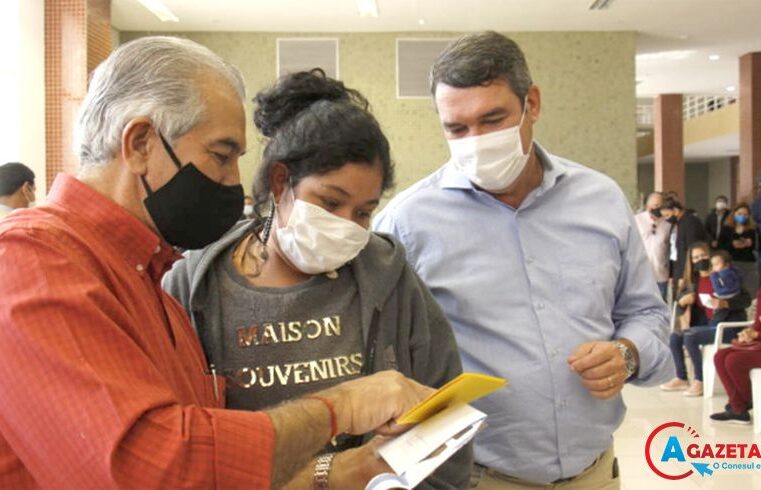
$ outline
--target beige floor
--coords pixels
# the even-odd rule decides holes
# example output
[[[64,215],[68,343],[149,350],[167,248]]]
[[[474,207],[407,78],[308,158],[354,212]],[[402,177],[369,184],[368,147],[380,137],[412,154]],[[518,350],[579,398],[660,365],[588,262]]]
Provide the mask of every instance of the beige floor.
[[[683,480],[675,481],[665,480],[652,473],[644,458],[644,448],[647,437],[657,426],[670,421],[679,421],[693,426],[707,442],[724,443],[748,443],[755,442],[761,445],[761,433],[754,438],[752,426],[722,425],[711,423],[708,417],[711,413],[722,410],[726,400],[726,395],[718,395],[709,401],[702,398],[685,398],[681,392],[671,393],[662,392],[657,388],[642,388],[627,386],[624,391],[624,398],[628,408],[626,419],[615,435],[615,447],[619,462],[624,490],[631,490],[722,489],[732,490],[761,489],[761,470],[746,475],[728,471],[716,471],[713,476],[701,477],[695,474]]]

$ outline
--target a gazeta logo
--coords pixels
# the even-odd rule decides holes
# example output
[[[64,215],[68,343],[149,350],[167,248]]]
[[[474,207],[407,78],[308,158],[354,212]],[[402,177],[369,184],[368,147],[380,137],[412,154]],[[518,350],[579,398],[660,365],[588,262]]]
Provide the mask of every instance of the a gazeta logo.
[[[645,444],[645,458],[649,467],[656,475],[669,480],[681,480],[696,473],[703,477],[713,475],[716,470],[731,472],[761,472],[761,451],[756,443],[710,443],[702,441],[697,431],[681,422],[666,422],[652,431]],[[668,436],[662,445],[663,436],[658,439],[659,444],[653,444],[659,435]]]

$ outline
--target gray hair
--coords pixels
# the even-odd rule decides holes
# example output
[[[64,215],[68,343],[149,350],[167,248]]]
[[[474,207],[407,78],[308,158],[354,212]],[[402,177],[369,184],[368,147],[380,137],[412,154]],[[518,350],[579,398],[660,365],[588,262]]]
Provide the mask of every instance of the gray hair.
[[[245,97],[245,85],[240,71],[207,48],[190,40],[171,37],[143,37],[120,46],[93,72],[89,88],[79,115],[75,148],[83,165],[107,162],[120,149],[123,129],[130,120],[137,117],[148,117],[170,143],[192,129],[200,120],[206,109],[198,83],[211,72],[229,83],[243,101]]]
[[[525,57],[518,44],[504,35],[491,31],[467,35],[451,42],[437,58],[432,67],[430,77],[430,93],[435,96],[437,86],[440,82],[454,87],[463,88],[487,85],[497,79],[504,79],[520,99],[522,103],[533,83]]]

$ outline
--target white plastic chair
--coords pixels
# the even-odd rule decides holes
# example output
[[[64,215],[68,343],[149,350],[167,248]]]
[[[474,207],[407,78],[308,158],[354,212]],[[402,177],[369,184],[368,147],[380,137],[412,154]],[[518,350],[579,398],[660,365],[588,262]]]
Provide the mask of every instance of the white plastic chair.
[[[745,321],[741,322],[720,322],[717,327],[713,344],[709,344],[702,347],[703,371],[703,397],[708,399],[713,397],[716,393],[716,386],[722,383],[716,383],[717,376],[713,358],[720,348],[729,346],[731,344],[724,344],[723,341],[724,330],[728,328],[745,328],[753,325],[754,321]],[[758,388],[761,389],[761,384]]]

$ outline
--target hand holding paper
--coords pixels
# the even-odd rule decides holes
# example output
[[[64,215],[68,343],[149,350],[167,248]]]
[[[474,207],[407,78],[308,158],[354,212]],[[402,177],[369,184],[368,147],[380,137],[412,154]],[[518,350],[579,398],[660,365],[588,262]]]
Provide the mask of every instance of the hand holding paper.
[[[398,419],[401,424],[417,423],[419,424],[407,432],[381,445],[378,449],[378,454],[393,468],[394,474],[388,473],[376,476],[367,486],[367,490],[383,490],[395,488],[411,489],[422,481],[474,437],[486,418],[486,414],[466,404],[506,385],[505,379],[476,374],[466,373],[451,381]]]

